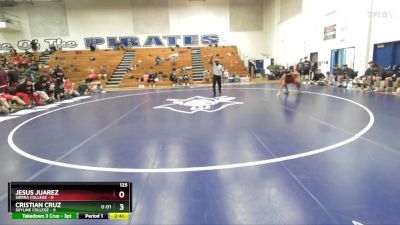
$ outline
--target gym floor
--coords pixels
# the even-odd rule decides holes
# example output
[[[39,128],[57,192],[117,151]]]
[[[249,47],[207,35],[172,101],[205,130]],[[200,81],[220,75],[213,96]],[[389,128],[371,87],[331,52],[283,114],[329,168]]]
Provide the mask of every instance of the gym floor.
[[[400,96],[389,95],[326,87],[306,87],[299,93],[293,90],[287,95],[276,96],[278,85],[273,84],[242,86],[223,86],[223,96],[212,100],[211,88],[198,88],[110,92],[96,96],[68,101],[44,108],[0,118],[0,179],[3,183],[0,187],[0,224],[202,224],[352,224],[357,222],[363,224],[400,224]],[[8,181],[129,181],[133,183],[133,214],[129,221],[11,221],[7,213],[7,185]]]

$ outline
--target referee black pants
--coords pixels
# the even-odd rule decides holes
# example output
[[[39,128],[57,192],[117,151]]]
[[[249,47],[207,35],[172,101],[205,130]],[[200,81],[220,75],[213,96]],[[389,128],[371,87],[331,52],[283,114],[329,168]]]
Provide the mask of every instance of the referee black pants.
[[[216,83],[218,83],[218,86],[219,94],[221,94],[221,76],[213,75],[213,92],[215,97],[216,93]]]

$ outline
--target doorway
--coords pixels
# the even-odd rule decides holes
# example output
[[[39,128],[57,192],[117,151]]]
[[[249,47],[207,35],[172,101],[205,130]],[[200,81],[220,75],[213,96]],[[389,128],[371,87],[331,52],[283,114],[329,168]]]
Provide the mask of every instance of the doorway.
[[[355,48],[353,47],[348,47],[350,48],[335,49],[331,51],[331,58],[330,71],[333,72],[333,68],[335,64],[338,64],[339,68],[342,68],[343,65],[347,63],[348,67],[354,69],[355,52]]]

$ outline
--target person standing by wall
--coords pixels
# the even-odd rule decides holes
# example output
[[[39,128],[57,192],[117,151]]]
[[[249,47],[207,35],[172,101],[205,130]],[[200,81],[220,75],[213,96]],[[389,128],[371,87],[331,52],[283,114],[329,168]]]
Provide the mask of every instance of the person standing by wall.
[[[220,64],[219,60],[214,60],[215,53],[211,56],[210,60],[210,64],[212,64],[213,82],[213,96],[216,97],[216,86],[217,82],[218,84],[219,95],[221,95],[221,79],[224,69],[222,65]]]
[[[296,70],[300,75],[300,81],[304,80],[304,69],[303,58],[300,58],[300,62],[296,64]]]
[[[311,62],[307,60],[309,59],[306,57],[304,57],[303,68],[303,74],[306,81],[307,81],[311,80],[310,75],[311,66]]]

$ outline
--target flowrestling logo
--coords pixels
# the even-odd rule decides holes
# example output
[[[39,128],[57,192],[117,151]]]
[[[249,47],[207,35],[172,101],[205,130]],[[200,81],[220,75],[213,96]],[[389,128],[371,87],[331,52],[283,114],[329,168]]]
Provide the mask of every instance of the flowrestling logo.
[[[243,104],[245,103],[241,102],[233,101],[237,98],[234,97],[222,96],[214,98],[209,98],[200,96],[196,96],[186,99],[166,99],[171,103],[155,107],[153,109],[166,109],[177,112],[182,113],[189,114],[193,114],[197,112],[207,112],[209,113],[218,111],[223,109],[229,106]]]

